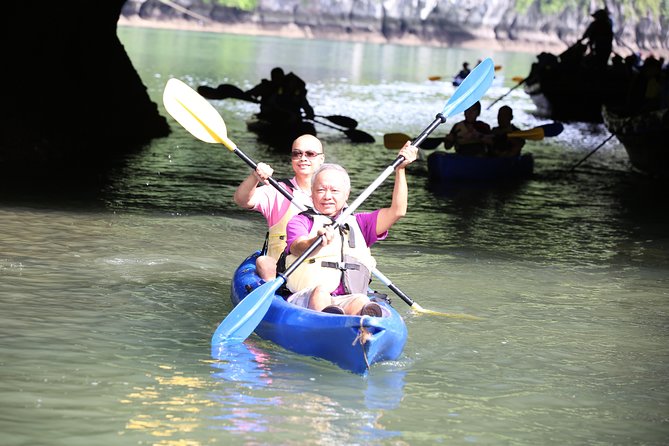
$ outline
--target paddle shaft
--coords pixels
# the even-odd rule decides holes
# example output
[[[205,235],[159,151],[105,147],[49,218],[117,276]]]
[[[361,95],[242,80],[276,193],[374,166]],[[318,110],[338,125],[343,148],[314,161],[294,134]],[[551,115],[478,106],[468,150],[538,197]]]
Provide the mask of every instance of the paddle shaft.
[[[394,162],[386,169],[378,179],[363,192],[346,211],[346,215],[342,214],[340,218],[347,218],[390,174],[404,160],[404,156],[398,156]],[[372,274],[411,307],[416,303],[400,289],[385,275],[375,268],[372,272]],[[308,209],[299,202],[294,201],[294,197],[272,177],[268,177],[268,182],[301,211]],[[291,274],[303,260],[302,256],[305,258],[313,252],[323,241],[322,237],[317,240],[319,242],[313,244],[288,269],[282,274],[284,278]],[[255,170],[257,168],[257,164],[240,150],[236,148],[233,152]],[[333,227],[337,227],[343,219],[337,219]]]
[[[613,138],[614,134],[611,134],[601,143],[594,149],[590,152],[583,158],[573,166],[571,167],[570,172],[574,171],[575,169],[585,161],[592,155],[602,147],[612,138]]]
[[[406,303],[410,306],[414,306],[415,302],[401,290],[393,284],[391,280],[384,275],[379,271],[375,269],[374,275],[385,285],[398,296]]]
[[[344,128],[333,125],[314,118],[308,119],[307,120],[343,132],[351,141],[359,143],[362,142],[368,143],[369,142],[374,142],[373,136],[365,132],[355,128]],[[320,116],[326,119],[330,118]]]
[[[258,167],[256,163],[243,152],[239,149],[235,147],[232,151],[234,153],[240,158],[255,171]],[[292,201],[293,198],[291,194],[284,189],[274,178],[270,177],[266,180],[283,195],[287,199]]]
[[[344,131],[345,129],[338,127],[322,121],[312,118],[311,119],[307,118],[308,119],[314,122],[337,130]]]
[[[434,121],[424,130],[419,135],[412,143],[413,146],[419,147],[432,132],[440,125],[446,122],[447,118],[441,113],[438,113]]]
[[[411,307],[419,306],[415,302],[393,283],[390,279],[377,269],[375,268],[372,272],[375,277],[377,278],[400,298]],[[301,211],[308,209],[305,206],[298,202],[294,201],[293,197],[287,190],[280,186],[273,178],[269,177],[268,180],[279,192]],[[320,243],[322,243],[322,238],[318,238],[318,243],[308,248],[307,252],[302,254],[305,258],[313,252]],[[239,151],[234,153],[236,153],[250,165],[255,165],[255,163]],[[297,266],[293,269],[292,266],[298,264],[297,260],[283,274],[284,278],[291,274]],[[399,157],[392,164],[396,166],[401,163],[400,158],[403,160],[403,157]],[[304,259],[298,259],[301,263]],[[334,225],[339,225],[336,221]],[[388,168],[392,170],[392,166]],[[367,195],[371,194],[371,190]]]
[[[516,85],[509,89],[509,91],[491,103],[486,109],[487,110],[488,110],[495,104],[501,100],[509,94],[514,90],[526,82],[528,78],[524,78]]]

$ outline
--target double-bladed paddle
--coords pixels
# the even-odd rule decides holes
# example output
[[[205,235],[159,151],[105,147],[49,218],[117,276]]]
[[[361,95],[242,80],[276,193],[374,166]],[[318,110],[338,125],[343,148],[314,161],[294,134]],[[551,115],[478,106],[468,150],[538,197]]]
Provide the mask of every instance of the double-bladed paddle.
[[[208,99],[220,100],[221,99],[238,99],[259,104],[261,102],[237,86],[230,84],[221,84],[215,88],[207,86],[199,86],[196,91],[202,96]],[[349,129],[353,129],[357,127],[358,123],[356,120],[350,117],[341,115],[314,115],[317,117],[325,119],[339,126]]]
[[[236,154],[252,168],[256,170],[257,164],[234,145],[228,138],[225,124],[219,113],[202,97],[185,84],[177,79],[171,79],[166,86],[163,97],[166,110],[187,130],[195,137],[205,142],[214,143],[221,143]],[[387,286],[408,304],[416,312],[445,316],[456,318],[476,320],[480,318],[464,314],[438,312],[424,309],[405,294],[378,270],[374,268],[373,273],[383,284]],[[306,209],[297,202],[293,201],[293,197],[288,191],[271,177],[267,180],[283,195],[301,210]],[[231,145],[224,144],[227,140]]]
[[[536,141],[541,140],[545,137],[553,137],[559,135],[564,128],[562,123],[558,122],[553,122],[525,130],[511,132],[505,135],[508,138],[518,138]],[[400,148],[410,139],[409,135],[402,133],[389,133],[384,135],[384,146],[389,149],[396,150]],[[435,149],[443,142],[443,138],[432,137],[426,139],[421,148],[425,150],[430,150]]]
[[[314,118],[310,119],[306,118],[305,119],[321,125],[335,129],[344,133],[352,142],[359,143],[374,143],[375,141],[374,137],[368,133],[354,128],[343,128],[332,125]]]
[[[553,137],[559,135],[563,131],[564,127],[562,123],[558,122],[553,122],[522,131],[516,131],[507,133],[505,136],[509,138],[519,138],[536,141],[541,140],[545,137]]]
[[[317,239],[282,273],[272,280],[258,287],[243,299],[228,315],[221,323],[214,334],[212,342],[241,342],[249,336],[261,321],[268,310],[275,292],[285,283],[287,279],[313,251],[319,247],[323,240],[322,236]],[[474,69],[453,94],[442,111],[430,125],[418,137],[413,144],[417,146],[440,124],[446,121],[447,117],[463,111],[481,98],[492,82],[494,67],[491,59],[486,59]],[[404,161],[404,157],[400,155],[386,168],[376,180],[371,183],[349,207],[337,217],[333,225],[335,229],[357,209],[380,184]],[[223,140],[229,140],[226,136]]]

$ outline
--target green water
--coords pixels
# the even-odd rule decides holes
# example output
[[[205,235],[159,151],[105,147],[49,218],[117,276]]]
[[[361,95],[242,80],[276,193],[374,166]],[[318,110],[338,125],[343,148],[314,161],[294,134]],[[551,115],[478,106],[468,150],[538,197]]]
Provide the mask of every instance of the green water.
[[[475,186],[428,189],[424,161],[411,166],[409,214],[393,228],[388,239],[375,247],[380,270],[425,309],[481,316],[481,322],[414,314],[396,297],[394,305],[406,319],[410,337],[400,360],[376,365],[364,379],[329,364],[292,354],[254,336],[225,363],[210,360],[210,336],[229,310],[230,277],[239,263],[263,242],[264,226],[258,215],[237,209],[231,199],[235,187],[248,172],[246,165],[223,147],[198,142],[171,120],[173,135],[156,141],[112,172],[108,183],[92,194],[69,189],[3,191],[0,198],[0,426],[3,445],[121,445],[298,444],[663,445],[669,437],[668,385],[669,237],[666,187],[633,172],[621,146],[613,139],[573,173],[568,169],[608,136],[603,126],[567,125],[562,135],[525,146],[535,157],[535,175],[527,182],[495,188]],[[483,100],[484,108],[514,85],[510,77],[527,74],[533,55],[318,41],[122,28],[118,33],[151,95],[158,104],[167,78],[178,77],[194,86],[227,82],[249,87],[278,65],[305,78],[316,113],[349,115],[378,140],[374,145],[352,145],[337,131],[319,127],[329,161],[340,162],[351,172],[354,196],[375,179],[396,155],[382,146],[383,133],[399,131],[415,135],[430,123],[454,89],[446,82],[428,82],[428,75],[452,76],[463,62],[490,56],[504,68]],[[280,176],[288,174],[286,157],[257,142],[244,125],[257,106],[237,101],[215,101],[233,141],[251,157],[274,165]],[[545,121],[531,114],[534,106],[519,88],[506,98],[515,111],[516,124],[526,129]],[[392,185],[388,181],[364,205],[369,209],[387,204]],[[483,119],[493,124],[496,108],[484,111]]]

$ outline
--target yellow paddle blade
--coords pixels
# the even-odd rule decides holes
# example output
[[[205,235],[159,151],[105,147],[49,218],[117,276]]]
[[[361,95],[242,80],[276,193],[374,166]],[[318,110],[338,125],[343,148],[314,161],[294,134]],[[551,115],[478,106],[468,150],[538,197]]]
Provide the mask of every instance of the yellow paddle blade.
[[[475,316],[466,314],[452,313],[436,312],[438,311],[428,310],[423,308],[418,304],[414,302],[411,308],[414,312],[425,314],[429,314],[439,316],[454,318],[466,320],[482,320],[482,318]]]
[[[163,95],[163,103],[168,113],[187,130],[194,136],[202,141],[210,143],[219,143],[224,145],[233,152],[237,147],[227,136],[227,130],[222,117],[210,103],[182,81],[172,78],[166,84]]]
[[[520,138],[528,140],[533,140],[535,141],[544,139],[545,133],[543,127],[536,127],[531,129],[523,131],[519,131],[511,132],[506,135],[509,138]]]
[[[408,135],[401,133],[389,133],[384,135],[384,146],[389,149],[398,150],[402,148],[407,141],[412,140]]]

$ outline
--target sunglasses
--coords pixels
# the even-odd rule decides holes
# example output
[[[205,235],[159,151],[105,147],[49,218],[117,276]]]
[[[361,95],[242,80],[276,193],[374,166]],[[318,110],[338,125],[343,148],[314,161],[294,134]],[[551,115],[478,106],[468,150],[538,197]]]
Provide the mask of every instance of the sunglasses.
[[[305,151],[301,151],[297,150],[298,151],[291,151],[291,157],[294,159],[298,159],[302,158],[305,154],[307,158],[313,158],[324,153],[321,152],[321,153],[309,150]]]

